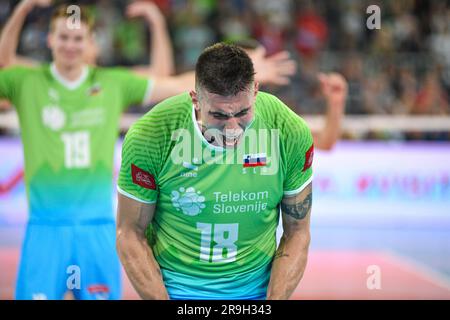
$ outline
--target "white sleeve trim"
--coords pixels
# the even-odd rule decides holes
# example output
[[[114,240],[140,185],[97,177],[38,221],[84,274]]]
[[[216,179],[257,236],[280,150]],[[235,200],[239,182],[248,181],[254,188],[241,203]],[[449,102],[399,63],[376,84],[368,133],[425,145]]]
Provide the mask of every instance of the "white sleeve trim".
[[[288,191],[284,191],[284,195],[286,196],[290,196],[295,195],[299,193],[305,189],[309,184],[310,183],[311,183],[313,179],[313,175],[311,175],[311,177],[303,184],[298,188],[297,189]]]
[[[157,202],[155,201],[146,201],[138,198],[123,190],[118,186],[117,187],[117,191],[121,194],[127,197],[142,203],[148,204],[152,204]]]
[[[149,104],[151,100],[150,101],[153,92],[154,84],[154,80],[150,79],[148,79],[147,82],[147,86],[145,94],[143,99],[142,104],[143,105],[145,106]]]

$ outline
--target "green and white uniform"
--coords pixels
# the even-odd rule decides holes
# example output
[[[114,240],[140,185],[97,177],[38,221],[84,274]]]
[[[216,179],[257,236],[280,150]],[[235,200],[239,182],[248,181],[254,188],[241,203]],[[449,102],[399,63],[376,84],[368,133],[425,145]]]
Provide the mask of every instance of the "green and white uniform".
[[[113,156],[118,134],[119,116],[128,105],[142,103],[150,91],[152,82],[134,75],[128,70],[85,67],[78,81],[68,83],[60,76],[54,65],[43,65],[35,68],[16,67],[0,70],[0,98],[8,98],[16,108],[19,117],[25,161],[25,182],[29,206],[29,220],[23,248],[16,292],[17,299],[30,299],[37,296],[60,300],[66,290],[67,275],[65,271],[68,265],[78,265],[83,271],[82,289],[74,292],[76,297],[91,299],[102,293],[102,298],[120,298],[120,269],[115,247],[115,231],[113,205]]]
[[[118,191],[124,195],[144,203],[156,203],[155,216],[147,231],[148,240],[162,271],[165,284],[172,299],[264,299],[270,275],[271,263],[276,249],[276,231],[279,215],[278,206],[284,195],[293,195],[302,191],[312,181],[312,135],[305,122],[278,99],[270,94],[259,92],[256,100],[254,119],[236,148],[225,149],[211,145],[204,138],[196,122],[194,108],[188,93],[165,100],[139,120],[130,129],[123,144],[121,169],[119,177]]]

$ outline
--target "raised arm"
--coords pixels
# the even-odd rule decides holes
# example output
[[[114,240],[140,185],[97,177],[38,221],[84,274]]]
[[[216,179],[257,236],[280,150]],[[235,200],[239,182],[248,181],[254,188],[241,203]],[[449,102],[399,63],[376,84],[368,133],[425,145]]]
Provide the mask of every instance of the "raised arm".
[[[133,71],[138,74],[144,76],[169,76],[173,74],[175,70],[174,65],[173,51],[172,46],[167,28],[165,19],[162,13],[154,3],[146,1],[139,1],[131,3],[127,8],[127,15],[129,18],[142,17],[146,20],[151,32],[151,39],[149,51],[149,58],[150,64],[147,66],[139,66],[133,67]]]
[[[307,262],[308,251],[310,242],[310,214],[312,202],[312,184],[310,183],[305,189],[295,196],[288,197],[284,197],[281,203],[282,218],[284,231],[280,243],[273,261],[270,281],[268,286],[267,299],[272,300],[284,299],[289,299],[303,276]]]
[[[116,244],[119,257],[126,272],[133,286],[142,299],[151,299],[164,300],[169,298],[165,287],[163,281],[160,268],[147,241],[145,234],[145,230],[153,218],[155,210],[155,204],[148,204],[142,203],[118,193],[118,216],[117,221]]]
[[[15,8],[11,16],[6,23],[0,35],[0,66],[5,67],[15,64],[25,65],[28,66],[37,63],[30,59],[17,57],[17,51],[21,30],[28,14],[36,7],[46,7],[50,5],[52,1],[50,0],[22,0]]]
[[[327,107],[325,117],[325,124],[321,130],[313,134],[315,147],[319,149],[326,150],[331,150],[339,138],[341,133],[341,124],[345,111],[345,107],[348,90],[348,86],[344,77],[337,73],[331,73],[329,74],[319,74],[319,79],[322,93],[326,100]]]

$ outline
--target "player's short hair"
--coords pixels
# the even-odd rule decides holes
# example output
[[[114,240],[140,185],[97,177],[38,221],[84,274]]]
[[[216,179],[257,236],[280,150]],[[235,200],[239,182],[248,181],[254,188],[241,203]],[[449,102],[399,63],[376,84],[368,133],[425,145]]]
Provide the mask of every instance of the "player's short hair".
[[[88,6],[84,5],[77,5],[80,9],[80,21],[88,26],[88,31],[93,31],[95,21],[94,16],[91,10]],[[54,31],[54,25],[56,20],[60,18],[70,18],[73,13],[67,13],[67,9],[71,4],[61,4],[55,8],[52,14],[50,21],[50,31]]]
[[[196,89],[198,92],[200,88],[206,89],[208,92],[224,96],[233,96],[243,91],[250,89],[250,85],[254,82],[254,77],[255,73],[252,61],[244,50],[234,45],[222,43],[218,43],[205,49],[199,57],[196,66]]]

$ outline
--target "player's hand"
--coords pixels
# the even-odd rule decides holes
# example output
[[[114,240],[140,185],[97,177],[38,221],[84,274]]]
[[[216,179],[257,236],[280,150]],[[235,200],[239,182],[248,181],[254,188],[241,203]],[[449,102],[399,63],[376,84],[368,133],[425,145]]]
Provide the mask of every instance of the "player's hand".
[[[249,55],[252,60],[256,74],[255,75],[255,79],[262,84],[285,85],[289,84],[290,82],[289,76],[293,75],[296,71],[296,62],[289,58],[289,53],[286,51],[279,52],[268,57],[266,57],[266,51],[263,46],[259,46],[259,47],[249,54]]]
[[[165,19],[162,13],[159,9],[153,2],[141,1],[137,1],[132,3],[127,7],[126,12],[127,17],[132,18],[142,17],[146,19],[148,23],[149,23],[153,26],[155,25],[159,25],[165,22]]]
[[[328,107],[336,108],[342,111],[345,109],[345,105],[348,93],[348,85],[346,80],[341,74],[337,73],[327,73],[329,74],[319,73],[318,77],[320,84],[322,93],[327,101]]]

